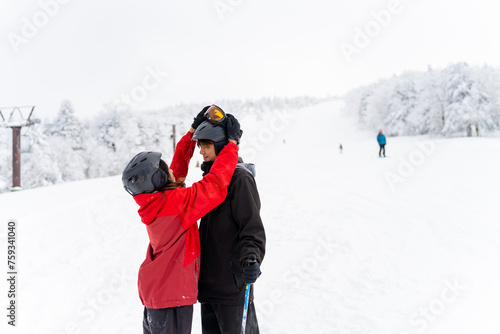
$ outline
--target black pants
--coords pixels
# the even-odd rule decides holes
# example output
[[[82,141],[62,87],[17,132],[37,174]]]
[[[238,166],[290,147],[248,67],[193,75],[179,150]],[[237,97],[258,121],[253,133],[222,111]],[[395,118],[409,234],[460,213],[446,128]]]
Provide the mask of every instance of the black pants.
[[[184,306],[160,309],[154,309],[144,308],[143,329],[143,334],[190,334],[191,332],[193,313],[193,305],[187,305],[189,306]]]
[[[383,152],[384,158],[385,156],[385,143],[384,145],[380,144],[378,145],[380,145],[379,156],[380,157],[381,155],[382,150]]]
[[[202,334],[230,334],[241,333],[242,320],[244,305],[229,305],[211,304],[203,303],[201,306],[202,330]],[[245,334],[259,334],[259,329],[254,304],[249,302]]]

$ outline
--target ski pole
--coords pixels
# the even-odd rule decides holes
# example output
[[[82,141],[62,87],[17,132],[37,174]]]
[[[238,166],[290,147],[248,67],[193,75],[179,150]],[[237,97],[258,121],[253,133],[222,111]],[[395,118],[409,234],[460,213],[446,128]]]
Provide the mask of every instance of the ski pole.
[[[251,284],[246,284],[245,300],[244,305],[243,315],[242,322],[241,334],[245,334],[246,325],[247,319],[248,308],[249,300],[249,296],[250,288]]]

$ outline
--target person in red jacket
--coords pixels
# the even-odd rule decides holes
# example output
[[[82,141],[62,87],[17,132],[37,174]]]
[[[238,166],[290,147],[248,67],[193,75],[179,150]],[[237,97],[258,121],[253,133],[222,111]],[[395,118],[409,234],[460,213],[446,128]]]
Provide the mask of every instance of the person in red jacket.
[[[139,207],[138,213],[146,227],[150,242],[146,254],[146,258],[140,267],[138,277],[139,296],[144,306],[143,331],[148,334],[179,333],[191,333],[193,306],[197,300],[198,289],[200,244],[197,221],[225,200],[227,189],[235,169],[238,157],[238,148],[237,143],[241,134],[238,121],[231,117],[227,130],[231,130],[233,135],[216,160],[210,173],[187,189],[183,183],[188,171],[188,164],[193,154],[196,143],[192,138],[196,128],[205,120],[205,108],[196,117],[188,133],[183,136],[177,145],[170,167],[162,160],[160,152],[141,152],[132,159],[123,171],[122,180],[125,190],[131,194]]]

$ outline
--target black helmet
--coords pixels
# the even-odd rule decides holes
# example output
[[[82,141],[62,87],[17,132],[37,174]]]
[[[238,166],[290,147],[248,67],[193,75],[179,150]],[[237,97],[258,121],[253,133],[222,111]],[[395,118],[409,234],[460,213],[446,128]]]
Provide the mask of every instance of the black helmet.
[[[213,141],[216,155],[218,155],[223,148],[228,142],[227,131],[224,123],[218,123],[214,124],[207,120],[200,124],[193,135],[192,140],[208,140]]]
[[[161,153],[157,152],[141,152],[132,159],[125,168],[122,174],[122,180],[125,190],[133,196],[144,193],[150,193],[164,186],[168,181],[168,175],[163,170],[159,168],[160,164]]]
[[[215,143],[228,141],[226,128],[221,124],[213,124],[208,120],[201,123],[196,130],[193,135],[192,140],[210,140]]]

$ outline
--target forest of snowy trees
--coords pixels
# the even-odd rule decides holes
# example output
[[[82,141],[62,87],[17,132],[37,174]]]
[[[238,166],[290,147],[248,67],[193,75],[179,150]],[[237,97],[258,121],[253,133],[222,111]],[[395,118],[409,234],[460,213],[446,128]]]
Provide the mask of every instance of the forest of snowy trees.
[[[363,127],[376,130],[381,129],[390,136],[430,134],[449,137],[464,136],[480,136],[494,133],[500,130],[500,71],[489,66],[477,67],[472,67],[465,63],[457,63],[440,70],[429,68],[427,72],[407,72],[400,75],[381,80],[375,83],[355,89],[345,95],[346,112],[357,114],[360,122]]]
[[[120,174],[127,163],[137,153],[147,150],[160,151],[167,157],[172,157],[173,151],[172,135],[174,123],[176,127],[176,140],[186,133],[194,117],[205,106],[200,104],[182,104],[158,110],[142,111],[135,111],[123,104],[107,104],[99,115],[85,122],[78,118],[70,101],[64,100],[56,118],[52,120],[43,120],[37,125],[22,128],[21,145],[21,187],[27,189],[70,181],[109,176]],[[309,97],[298,97],[296,98],[264,98],[250,101],[232,100],[221,100],[217,101],[221,108],[239,118],[248,115],[257,122],[264,122],[266,117],[276,111],[298,108],[319,103],[325,99]],[[12,131],[8,128],[0,128],[0,193],[10,191],[12,183]]]
[[[118,175],[126,164],[136,153],[146,150],[160,151],[169,158],[173,153],[172,136],[174,123],[176,126],[176,141],[188,130],[191,120],[203,106],[199,104],[182,104],[158,110],[136,111],[123,104],[107,104],[97,117],[84,121],[78,118],[70,101],[62,101],[57,117],[22,129],[21,144],[21,186],[25,189],[77,180]],[[483,136],[500,132],[500,71],[489,66],[472,67],[465,63],[458,63],[439,70],[430,68],[425,72],[408,72],[351,90],[344,97],[346,111],[351,114],[357,114],[362,127],[375,130],[382,129],[387,135],[393,136],[430,134],[448,137],[465,136]],[[293,98],[264,98],[250,101],[232,100],[216,101],[221,107],[239,118],[248,115],[256,122],[264,122],[270,113],[313,105],[330,98],[297,97]],[[0,128],[0,192],[9,191],[12,183],[12,134],[9,128]]]

